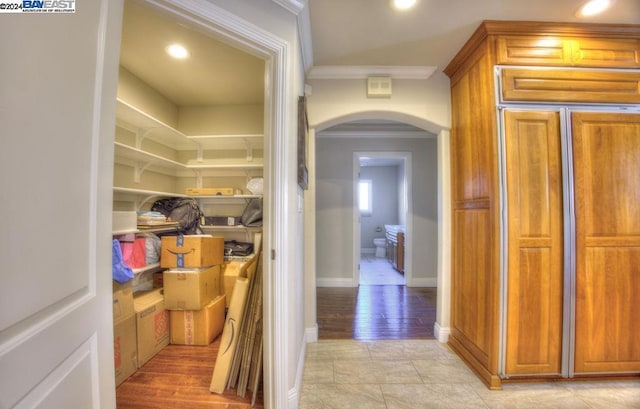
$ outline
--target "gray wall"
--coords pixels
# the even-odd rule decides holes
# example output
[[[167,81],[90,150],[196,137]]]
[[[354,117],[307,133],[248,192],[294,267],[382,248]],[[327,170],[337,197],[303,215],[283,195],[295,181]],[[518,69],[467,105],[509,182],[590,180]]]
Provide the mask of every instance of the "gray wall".
[[[361,249],[374,249],[373,238],[385,237],[384,224],[398,224],[399,216],[398,202],[399,188],[398,180],[403,175],[398,175],[398,166],[371,166],[369,167],[360,167],[360,179],[372,179],[372,196],[373,210],[371,216],[361,216]],[[378,227],[382,229],[380,232],[375,232]]]
[[[411,263],[414,281],[413,285],[434,286],[436,282],[437,260],[437,144],[436,138],[414,139],[369,138],[324,138],[319,134],[316,141],[316,234],[317,238],[316,269],[316,277],[318,285],[349,285],[353,272],[353,209],[354,205],[353,184],[353,153],[360,151],[374,152],[379,151],[412,152],[413,184],[409,187],[412,197],[413,213],[412,217],[413,243],[413,258],[406,263]]]

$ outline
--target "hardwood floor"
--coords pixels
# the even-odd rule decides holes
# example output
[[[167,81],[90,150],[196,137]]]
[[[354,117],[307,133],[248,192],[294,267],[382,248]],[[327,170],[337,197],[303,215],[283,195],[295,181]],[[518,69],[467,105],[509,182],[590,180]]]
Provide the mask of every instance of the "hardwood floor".
[[[317,315],[319,339],[345,339],[368,340],[397,339],[422,339],[434,337],[433,328],[436,317],[436,288],[422,288],[397,285],[363,285],[353,288],[317,287]]]
[[[234,390],[228,390],[222,395],[209,392],[209,387],[220,340],[219,336],[210,346],[192,346],[170,345],[165,348],[116,389],[117,409],[205,409],[251,409],[251,391],[247,391],[247,398],[239,398]],[[255,408],[264,409],[263,403],[262,392],[258,392]]]
[[[414,288],[398,285],[362,285],[357,288],[317,288],[317,316],[320,339],[346,339],[369,340],[394,339],[432,339],[436,310],[436,288]],[[247,409],[251,407],[251,392],[244,398],[237,397],[235,391],[229,389],[222,395],[208,392],[220,340],[219,336],[210,346],[192,346],[170,345],[165,348],[116,389],[117,409],[205,409]],[[262,393],[258,393],[255,408],[264,409]]]

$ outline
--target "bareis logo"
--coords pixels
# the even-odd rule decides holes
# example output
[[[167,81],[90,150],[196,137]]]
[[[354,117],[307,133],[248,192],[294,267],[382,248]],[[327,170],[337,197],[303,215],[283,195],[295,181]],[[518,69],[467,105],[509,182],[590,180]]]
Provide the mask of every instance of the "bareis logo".
[[[12,0],[7,1],[0,1],[0,13],[75,13],[75,0]]]

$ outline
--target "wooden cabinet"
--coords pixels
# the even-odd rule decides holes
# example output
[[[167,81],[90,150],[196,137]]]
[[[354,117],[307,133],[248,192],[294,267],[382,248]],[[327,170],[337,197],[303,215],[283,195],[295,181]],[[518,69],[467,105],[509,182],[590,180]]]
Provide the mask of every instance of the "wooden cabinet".
[[[559,112],[507,111],[505,115],[505,139],[508,225],[506,234],[508,239],[508,260],[506,339],[505,370],[507,374],[561,374],[563,275],[563,214],[562,167]]]
[[[640,114],[621,114],[581,112],[572,114],[572,132],[575,181],[576,215],[576,344],[575,373],[626,372],[640,372],[640,282]]]
[[[386,242],[387,244],[386,249],[387,259],[393,266],[398,272],[404,273],[404,257],[405,249],[404,232],[393,229],[391,230],[387,230],[386,235]]]
[[[640,71],[627,72],[617,71],[589,70],[557,69],[547,69],[543,70],[527,68],[503,68],[501,72],[501,94],[503,101],[510,101],[517,102],[530,101],[572,103],[599,103],[634,104],[640,103]]]
[[[617,68],[640,68],[640,41],[633,39],[617,38],[613,39],[601,38],[581,38],[561,37],[541,34],[543,35],[529,36],[524,35],[514,36],[505,35],[497,37],[497,64],[512,65],[560,66]]]
[[[452,111],[451,153],[452,205],[452,292],[450,344],[490,388],[499,388],[503,381],[518,378],[552,378],[640,373],[640,313],[636,313],[640,288],[640,242],[640,144],[638,119],[640,26],[611,26],[546,23],[494,22],[484,22],[445,70],[451,81]]]

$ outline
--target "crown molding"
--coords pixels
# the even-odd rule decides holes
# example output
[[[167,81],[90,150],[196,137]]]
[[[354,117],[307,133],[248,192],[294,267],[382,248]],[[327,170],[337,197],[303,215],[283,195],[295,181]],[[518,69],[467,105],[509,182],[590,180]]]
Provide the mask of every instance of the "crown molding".
[[[273,0],[273,2],[279,5],[292,13],[297,16],[306,6],[306,1],[298,0]]]
[[[310,14],[308,4],[297,16],[298,33],[300,44],[303,65],[305,74],[313,67],[313,50],[311,29]]]
[[[389,76],[393,79],[428,79],[435,71],[438,68],[434,66],[315,66],[310,69],[308,76],[309,79],[365,79],[371,76]]]

